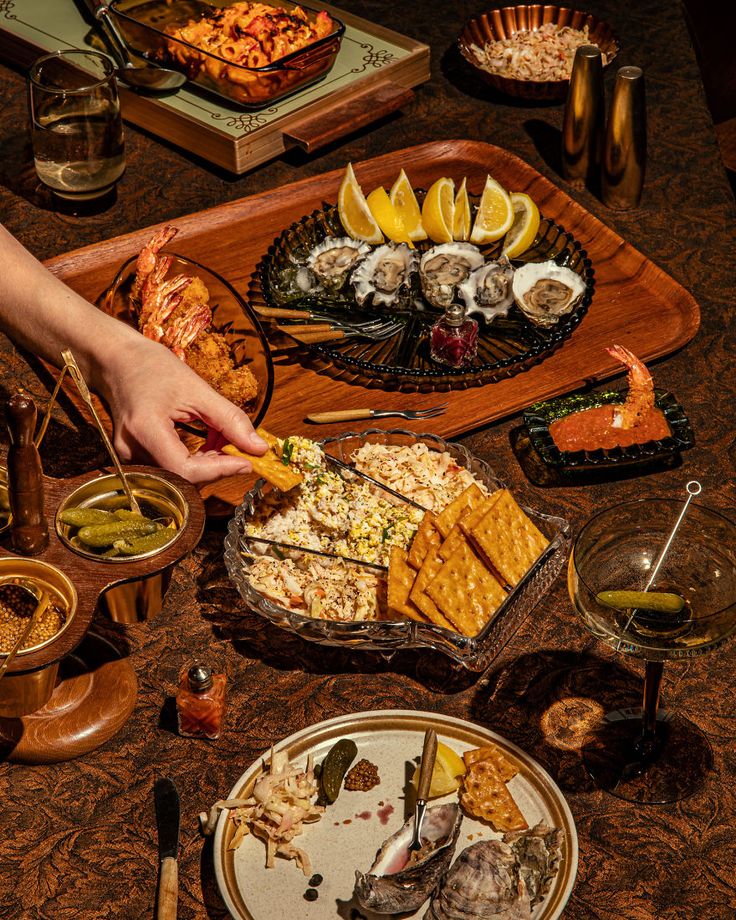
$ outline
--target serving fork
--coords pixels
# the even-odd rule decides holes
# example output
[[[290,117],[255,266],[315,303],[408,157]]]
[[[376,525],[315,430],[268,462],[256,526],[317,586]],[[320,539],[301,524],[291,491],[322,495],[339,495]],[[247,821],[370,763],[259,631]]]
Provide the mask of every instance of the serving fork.
[[[398,417],[410,420],[434,418],[444,413],[448,407],[448,402],[419,410],[409,410],[389,409],[385,410],[365,409],[351,409],[330,411],[319,413],[314,413],[307,416],[308,420],[314,423],[331,423],[393,417]]]

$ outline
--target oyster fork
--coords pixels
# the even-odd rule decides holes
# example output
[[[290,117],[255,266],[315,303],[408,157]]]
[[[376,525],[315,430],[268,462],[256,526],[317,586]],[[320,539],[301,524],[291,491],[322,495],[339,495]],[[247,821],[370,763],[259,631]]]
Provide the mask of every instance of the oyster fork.
[[[385,319],[374,319],[365,322],[349,323],[337,321],[286,325],[277,325],[279,331],[286,333],[304,343],[308,344],[340,340],[344,338],[364,338],[373,341],[384,341],[390,338],[403,327],[403,323],[397,321]]]
[[[352,409],[331,411],[307,415],[307,420],[317,424],[324,423],[365,420],[378,418],[397,417],[412,420],[433,418],[444,413],[448,407],[448,402],[419,410],[405,410],[391,409],[385,410],[363,409]]]

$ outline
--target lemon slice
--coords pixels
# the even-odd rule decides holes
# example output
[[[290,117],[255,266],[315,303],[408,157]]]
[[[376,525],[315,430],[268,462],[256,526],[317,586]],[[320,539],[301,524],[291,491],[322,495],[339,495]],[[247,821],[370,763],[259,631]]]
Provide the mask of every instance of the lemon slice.
[[[427,234],[422,223],[420,208],[413,189],[403,168],[390,190],[389,196],[391,202],[401,218],[410,240],[417,241],[427,239]]]
[[[354,239],[364,240],[372,244],[381,244],[383,240],[383,235],[373,216],[356,178],[351,164],[349,162],[338,193],[338,212],[342,223],[348,235]]]
[[[514,221],[504,240],[502,254],[511,259],[518,257],[528,249],[534,241],[540,224],[540,218],[539,211],[535,203],[526,193],[510,193],[514,214]]]
[[[421,217],[424,228],[431,240],[437,243],[447,243],[453,241],[454,212],[455,208],[454,183],[452,179],[444,177],[439,179],[430,187],[422,207]]]
[[[466,773],[466,767],[462,758],[453,750],[439,741],[428,798],[437,798],[457,791],[460,785],[460,778]],[[420,765],[415,770],[411,782],[416,792],[418,788]]]
[[[513,224],[514,212],[510,196],[493,178],[488,175],[470,237],[471,242],[481,244],[496,241],[506,234]]]
[[[391,201],[384,187],[378,187],[368,195],[366,201],[372,215],[381,231],[393,242],[407,243],[413,248],[402,217]]]
[[[462,183],[455,199],[454,211],[453,236],[455,240],[466,241],[470,235],[471,225],[471,215],[469,202],[466,185],[466,180],[464,177]]]

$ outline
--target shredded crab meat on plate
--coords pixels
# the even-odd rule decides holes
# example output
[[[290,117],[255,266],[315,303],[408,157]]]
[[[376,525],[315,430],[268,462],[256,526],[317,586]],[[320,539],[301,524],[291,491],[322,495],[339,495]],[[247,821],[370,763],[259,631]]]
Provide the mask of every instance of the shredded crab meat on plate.
[[[319,786],[314,774],[313,759],[310,753],[304,771],[291,765],[285,752],[271,752],[270,771],[262,773],[255,783],[251,796],[245,799],[219,800],[213,807],[209,816],[204,814],[200,816],[204,833],[211,833],[214,829],[217,817],[222,810],[229,810],[229,819],[236,827],[227,849],[235,850],[247,835],[252,834],[266,842],[266,868],[273,868],[276,856],[295,861],[306,877],[312,875],[312,865],[308,854],[293,843],[294,838],[302,833],[304,824],[317,822],[322,816],[325,807],[314,804],[319,792]]]
[[[567,26],[561,27],[554,23],[547,23],[534,30],[521,30],[506,38],[488,42],[482,47],[472,44],[471,49],[481,68],[502,77],[539,82],[566,80],[570,78],[573,62],[577,48],[585,44],[596,44],[589,39],[589,29],[587,24],[582,31]],[[608,55],[602,51],[603,66],[608,63]]]

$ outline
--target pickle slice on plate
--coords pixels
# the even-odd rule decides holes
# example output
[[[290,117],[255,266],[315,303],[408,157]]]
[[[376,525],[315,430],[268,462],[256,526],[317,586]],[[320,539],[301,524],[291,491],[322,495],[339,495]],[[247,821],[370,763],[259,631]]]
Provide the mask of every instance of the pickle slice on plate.
[[[357,747],[354,741],[344,738],[338,741],[330,750],[323,761],[320,779],[323,796],[329,804],[334,803],[338,797],[344,777],[353,760],[357,755]]]

